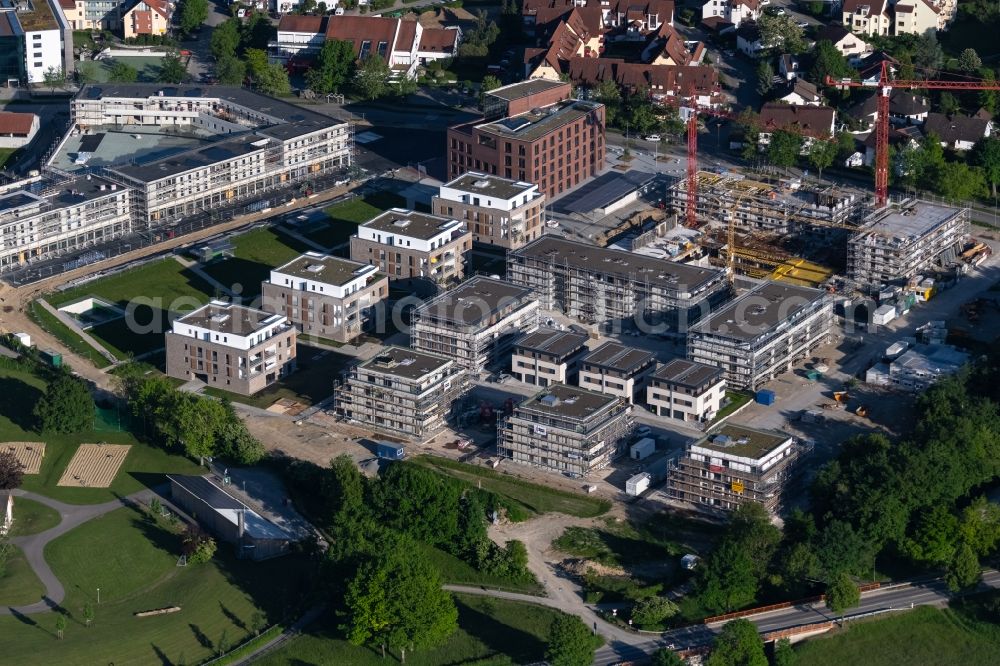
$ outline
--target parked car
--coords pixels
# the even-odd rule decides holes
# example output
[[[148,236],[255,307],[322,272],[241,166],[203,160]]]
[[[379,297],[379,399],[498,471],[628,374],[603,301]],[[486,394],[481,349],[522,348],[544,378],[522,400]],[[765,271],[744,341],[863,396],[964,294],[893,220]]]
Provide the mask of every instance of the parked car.
[[[801,21],[797,23],[797,26],[803,29],[807,29],[809,27],[809,23],[806,21]]]
[[[635,430],[634,435],[640,438],[646,437],[650,435],[652,431],[650,427],[645,425],[641,425]]]
[[[654,142],[659,142],[661,139],[660,135],[656,134],[650,134],[645,137],[646,142],[647,141]]]

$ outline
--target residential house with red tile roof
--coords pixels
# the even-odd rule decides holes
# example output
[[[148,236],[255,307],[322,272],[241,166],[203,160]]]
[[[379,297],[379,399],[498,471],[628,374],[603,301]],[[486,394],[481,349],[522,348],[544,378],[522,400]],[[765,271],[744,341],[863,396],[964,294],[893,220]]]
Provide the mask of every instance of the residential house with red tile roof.
[[[817,139],[829,139],[834,136],[835,124],[835,110],[826,106],[800,106],[777,102],[770,102],[763,105],[759,114],[760,130],[758,145],[762,148],[768,145],[772,134],[780,130],[791,132],[800,135],[804,138],[802,150],[805,155],[810,145]]]
[[[18,148],[28,145],[36,134],[39,128],[39,118],[36,114],[26,113],[0,112],[0,148]]]
[[[122,17],[127,6],[127,3],[105,0],[59,0],[59,5],[72,30],[106,30],[118,32],[122,27]]]
[[[761,8],[758,0],[706,0],[702,6],[701,18],[704,23],[712,19],[730,24],[736,28],[745,21],[755,21],[759,18]],[[712,21],[709,25],[716,22]]]
[[[127,39],[133,38],[143,35],[165,35],[170,25],[170,21],[173,11],[173,5],[165,0],[138,0],[125,11],[122,20],[122,34]]]
[[[933,31],[942,27],[939,22],[940,16],[939,8],[927,0],[898,0],[892,9],[894,18],[893,35],[913,34],[920,35],[928,31]]]

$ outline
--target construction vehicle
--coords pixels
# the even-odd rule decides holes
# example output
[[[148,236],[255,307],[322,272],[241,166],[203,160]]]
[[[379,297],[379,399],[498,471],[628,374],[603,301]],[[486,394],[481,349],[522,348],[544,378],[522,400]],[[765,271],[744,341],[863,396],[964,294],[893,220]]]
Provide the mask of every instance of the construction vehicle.
[[[861,405],[856,408],[855,413],[858,416],[864,418],[868,416],[868,409],[865,405]]]
[[[834,400],[838,403],[846,403],[849,399],[849,395],[848,391],[844,390],[845,391],[834,391],[833,396]]]

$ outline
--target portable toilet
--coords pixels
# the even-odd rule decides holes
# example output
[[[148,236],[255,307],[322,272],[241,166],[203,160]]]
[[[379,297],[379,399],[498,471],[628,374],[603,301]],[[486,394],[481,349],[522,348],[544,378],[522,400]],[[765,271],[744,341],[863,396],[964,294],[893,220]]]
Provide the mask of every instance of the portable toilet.
[[[756,392],[755,399],[757,403],[767,406],[774,404],[776,396],[773,390],[765,389],[761,389]]]

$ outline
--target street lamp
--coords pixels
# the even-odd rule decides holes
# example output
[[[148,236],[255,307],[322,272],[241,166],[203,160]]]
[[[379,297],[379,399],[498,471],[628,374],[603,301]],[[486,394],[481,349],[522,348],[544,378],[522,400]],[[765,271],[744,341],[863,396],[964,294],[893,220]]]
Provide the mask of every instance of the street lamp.
[[[99,606],[100,604],[100,589],[98,586],[97,591],[97,602]]]

